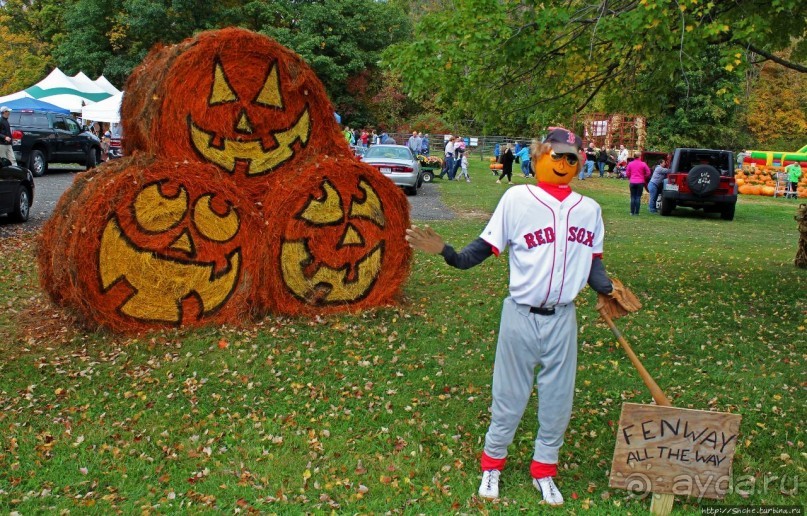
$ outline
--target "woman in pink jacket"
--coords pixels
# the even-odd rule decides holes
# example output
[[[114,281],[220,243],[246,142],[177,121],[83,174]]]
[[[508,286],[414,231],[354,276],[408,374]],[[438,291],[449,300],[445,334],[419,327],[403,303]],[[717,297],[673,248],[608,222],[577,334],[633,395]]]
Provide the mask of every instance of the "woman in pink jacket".
[[[640,155],[627,165],[626,174],[629,180],[630,196],[630,205],[631,215],[638,215],[640,209],[642,192],[648,179],[650,178],[651,172],[647,164],[642,159]]]

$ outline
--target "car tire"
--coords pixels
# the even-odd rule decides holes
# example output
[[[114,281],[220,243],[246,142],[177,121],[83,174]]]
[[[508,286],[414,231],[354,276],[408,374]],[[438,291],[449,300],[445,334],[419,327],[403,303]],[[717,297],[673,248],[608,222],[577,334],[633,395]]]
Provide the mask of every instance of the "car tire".
[[[415,196],[418,194],[418,190],[417,186],[413,186],[411,187],[406,187],[405,189],[405,193],[410,196]]]
[[[98,155],[100,151],[92,146],[88,152],[85,165],[87,170],[89,170],[97,166],[99,159]]]
[[[40,177],[44,175],[47,171],[48,165],[47,160],[43,152],[39,150],[33,150],[29,156],[29,160],[28,167],[32,173],[33,177]]]
[[[662,197],[661,205],[660,210],[660,214],[663,216],[668,216],[672,214],[672,212],[675,208],[675,202],[665,197]]]
[[[722,206],[721,213],[721,219],[729,221],[733,220],[734,218],[736,203],[729,203],[731,204],[726,204]]]
[[[11,216],[12,220],[19,222],[26,222],[30,215],[30,194],[28,189],[25,186],[19,185],[15,198],[14,210]]]
[[[718,188],[720,181],[720,173],[716,168],[710,165],[696,165],[687,173],[687,184],[690,190],[694,195],[702,197],[710,194]]]
[[[430,183],[432,182],[434,178],[434,173],[430,170],[428,170],[423,172],[422,177],[422,181],[426,183]]]

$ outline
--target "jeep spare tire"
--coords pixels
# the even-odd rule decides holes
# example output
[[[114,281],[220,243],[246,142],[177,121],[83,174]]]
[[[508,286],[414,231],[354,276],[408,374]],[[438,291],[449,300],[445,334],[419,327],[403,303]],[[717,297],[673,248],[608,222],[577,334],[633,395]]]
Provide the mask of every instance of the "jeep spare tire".
[[[720,173],[716,168],[710,165],[695,165],[687,175],[687,184],[691,192],[697,196],[703,196],[708,195],[717,190],[720,180]]]

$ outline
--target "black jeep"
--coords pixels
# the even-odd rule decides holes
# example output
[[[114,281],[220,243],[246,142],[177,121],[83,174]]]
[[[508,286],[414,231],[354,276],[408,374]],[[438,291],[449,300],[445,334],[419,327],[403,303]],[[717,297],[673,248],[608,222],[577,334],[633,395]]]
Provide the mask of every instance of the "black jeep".
[[[668,176],[663,185],[660,211],[662,216],[670,216],[676,207],[687,207],[720,213],[722,220],[733,220],[738,193],[734,175],[734,154],[730,151],[722,150],[679,148],[674,151]]]

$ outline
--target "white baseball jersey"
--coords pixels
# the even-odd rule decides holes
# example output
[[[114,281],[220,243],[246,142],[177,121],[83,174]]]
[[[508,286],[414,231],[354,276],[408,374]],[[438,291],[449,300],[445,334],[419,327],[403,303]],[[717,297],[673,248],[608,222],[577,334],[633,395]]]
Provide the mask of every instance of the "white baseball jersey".
[[[509,288],[510,295],[518,303],[538,307],[551,307],[558,304],[570,303],[585,286],[589,275],[594,254],[601,254],[603,250],[604,228],[600,206],[592,199],[573,192],[561,202],[538,186],[532,185],[521,185],[509,189],[502,197],[490,221],[480,236],[499,252],[509,246],[510,283]]]

